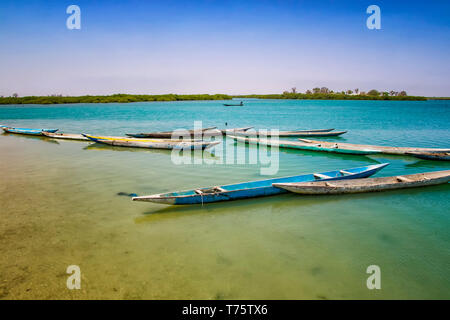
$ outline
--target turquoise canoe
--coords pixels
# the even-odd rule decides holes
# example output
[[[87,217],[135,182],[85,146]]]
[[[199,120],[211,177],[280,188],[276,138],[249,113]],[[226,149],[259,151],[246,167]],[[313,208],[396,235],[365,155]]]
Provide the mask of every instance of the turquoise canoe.
[[[378,150],[364,149],[357,150],[353,149],[349,149],[336,146],[328,146],[326,147],[321,144],[311,144],[299,141],[298,141],[271,139],[251,138],[236,136],[229,135],[227,136],[241,142],[245,142],[247,144],[265,145],[270,147],[274,147],[294,149],[323,152],[338,153],[342,154],[363,155],[368,155],[382,153]]]
[[[18,134],[35,135],[43,135],[43,132],[47,132],[54,133],[59,130],[57,129],[39,129],[21,128],[1,127],[5,132],[10,133]]]
[[[285,190],[272,186],[273,183],[281,183],[304,182],[321,181],[364,178],[371,176],[389,164],[384,162],[383,164],[371,165],[362,167],[331,171],[322,173],[300,175],[278,178],[234,184],[195,189],[191,190],[145,196],[132,197],[132,201],[141,201],[175,205],[199,204],[233,200],[266,196],[275,195],[288,192]]]
[[[317,131],[311,130],[313,131],[305,131],[277,131],[276,135],[279,137],[336,137],[344,134],[348,131],[325,131],[321,130]],[[264,131],[257,131],[235,132],[236,137],[237,136],[252,137],[256,137],[260,136],[264,138],[268,136],[272,136],[272,133],[269,129]],[[329,130],[328,128],[323,130]]]

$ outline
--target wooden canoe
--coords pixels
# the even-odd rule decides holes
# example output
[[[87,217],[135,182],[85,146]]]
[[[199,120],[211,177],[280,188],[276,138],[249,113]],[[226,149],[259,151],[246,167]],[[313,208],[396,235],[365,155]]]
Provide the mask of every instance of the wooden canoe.
[[[128,136],[136,138],[166,138],[170,139],[171,138],[173,134],[177,134],[177,133],[176,129],[175,131],[154,132],[146,133],[126,134]],[[217,127],[210,127],[205,129],[197,130],[180,130],[180,133],[188,133],[191,135],[196,135],[194,134],[200,135],[200,134],[205,132],[206,131],[211,131],[217,134],[219,134],[222,132],[219,130],[217,130]]]
[[[180,141],[181,140],[175,141],[170,140],[156,139],[152,140],[148,139],[143,140],[139,139],[112,139],[109,137],[101,137],[84,134],[83,135],[92,141],[113,146],[128,147],[138,148],[159,149],[180,149],[187,150],[206,149],[220,143],[219,141]]]
[[[326,132],[330,132],[336,129],[332,128],[328,128],[330,129],[301,129],[295,130],[283,131],[290,133],[290,132],[297,133],[295,132],[302,133],[307,133],[314,132],[312,133]],[[236,131],[247,131],[245,130],[237,130],[236,128]],[[247,130],[248,130],[254,127],[248,127]]]
[[[238,104],[222,104],[225,106],[244,106],[244,103],[242,101]]]
[[[230,137],[238,141],[247,143],[248,144],[255,144],[284,148],[304,150],[310,151],[325,152],[345,154],[360,155],[367,155],[380,153],[380,151],[367,149],[356,150],[332,147],[333,146],[327,147],[322,146],[319,144],[310,144],[304,143],[297,141],[285,140],[273,139],[249,138],[237,136],[227,135]]]
[[[324,132],[314,132],[310,131],[312,132],[299,132],[294,135],[294,136],[299,137],[333,137],[342,135],[346,133],[348,131],[342,131]]]
[[[279,188],[292,192],[302,194],[316,195],[331,194],[344,194],[370,192],[374,192],[399,189],[419,187],[436,185],[446,183],[450,181],[450,170],[443,171],[438,171],[399,176],[359,179],[334,181],[330,182],[321,181],[301,183],[274,183],[273,186]]]
[[[248,130],[254,128],[252,127],[243,127],[241,128],[236,128],[228,129],[224,129],[220,130],[223,134],[227,133],[244,132]]]
[[[421,159],[432,160],[446,161],[450,161],[450,152],[420,152],[422,153],[414,152],[408,152],[407,154]]]
[[[329,129],[302,129],[294,130],[292,131],[301,132],[329,132],[334,130],[336,129],[333,128]]]
[[[450,152],[450,149],[423,148],[409,147],[393,147],[373,145],[365,145],[345,143],[331,142],[314,140],[304,139],[297,139],[305,144],[316,145],[321,145],[322,147],[329,148],[333,147],[345,149],[350,150],[362,150],[367,149],[379,151],[381,153],[399,155],[405,155],[408,153],[413,153],[436,152]]]
[[[8,133],[18,134],[33,135],[42,136],[43,134],[43,132],[47,132],[54,133],[59,130],[57,129],[40,129],[22,128],[2,127],[1,129]]]
[[[103,140],[126,141],[127,142],[176,142],[174,143],[181,142],[196,142],[203,141],[203,139],[177,139],[157,138],[150,139],[140,138],[136,138],[120,136],[92,136]],[[83,133],[82,136],[86,136]]]
[[[43,135],[50,138],[57,139],[75,140],[84,141],[90,141],[89,139],[80,134],[74,134],[58,133],[42,132]]]
[[[315,174],[309,174],[255,181],[246,182],[234,184],[195,189],[184,191],[151,195],[147,196],[140,196],[132,198],[133,201],[142,201],[166,204],[180,205],[191,204],[198,204],[258,197],[274,195],[287,192],[286,190],[272,186],[273,183],[296,182],[303,182],[319,180],[331,180],[352,179],[369,177],[388,165],[388,163],[380,164],[342,170],[338,170]]]
[[[346,133],[348,131],[335,131],[331,132],[321,131],[279,131],[278,136],[281,137],[330,137],[339,136]],[[259,136],[260,132],[252,131],[254,132],[250,132],[246,131],[248,132],[237,132],[236,134],[238,135],[251,137],[255,137]],[[263,133],[261,132],[262,137],[263,136],[271,136],[271,132],[268,130]]]

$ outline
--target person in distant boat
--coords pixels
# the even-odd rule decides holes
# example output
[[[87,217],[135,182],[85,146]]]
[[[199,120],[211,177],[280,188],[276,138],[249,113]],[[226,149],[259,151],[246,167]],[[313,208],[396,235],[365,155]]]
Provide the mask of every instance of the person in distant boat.
[[[243,106],[243,102],[241,100],[240,105],[241,106]]]

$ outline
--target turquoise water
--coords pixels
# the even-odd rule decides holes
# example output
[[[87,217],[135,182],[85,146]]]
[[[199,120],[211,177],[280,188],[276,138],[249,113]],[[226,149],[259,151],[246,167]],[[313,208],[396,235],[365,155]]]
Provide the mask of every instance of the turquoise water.
[[[201,206],[179,207],[133,202],[127,197],[116,195],[121,192],[143,195],[268,178],[261,174],[259,164],[173,164],[169,151],[116,148],[80,142],[2,134],[0,138],[0,220],[0,251],[4,258],[0,263],[0,298],[119,298],[168,299],[185,298],[224,299],[267,298],[273,299],[424,298],[450,298],[450,210],[448,185],[375,194],[324,197],[285,195]],[[251,100],[243,107],[223,107],[220,101],[34,106],[0,106],[0,123],[12,126],[58,128],[63,132],[120,135],[129,132],[155,131],[194,127],[194,121],[202,121],[203,126],[275,128],[282,130],[328,128],[349,131],[341,137],[327,140],[332,141],[396,146],[449,147],[450,129],[450,101],[409,102],[385,101],[325,101]],[[333,170],[386,162],[391,164],[376,176],[450,169],[448,162],[425,161],[405,156],[352,156],[279,149],[270,155],[279,157],[279,169],[275,176],[281,176]],[[71,264],[79,265],[82,273],[82,290],[73,291],[66,289],[66,267]],[[373,264],[381,266],[382,290],[368,290],[366,268]],[[238,146],[238,153],[256,148]],[[225,158],[216,149],[215,156],[205,155],[217,159]],[[194,155],[195,159],[202,160],[202,155]]]

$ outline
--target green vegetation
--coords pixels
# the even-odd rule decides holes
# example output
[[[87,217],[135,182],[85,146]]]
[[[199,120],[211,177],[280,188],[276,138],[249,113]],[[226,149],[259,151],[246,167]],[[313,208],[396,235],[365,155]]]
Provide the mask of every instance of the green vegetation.
[[[405,91],[395,92],[397,91],[383,92],[374,89],[367,92],[363,92],[358,89],[335,92],[325,87],[321,88],[314,88],[303,93],[297,93],[296,88],[292,88],[290,92],[286,91],[281,94],[262,94],[240,95],[233,95],[217,94],[211,95],[207,94],[189,95],[168,94],[162,95],[142,95],[118,94],[103,96],[64,96],[60,95],[42,96],[30,96],[20,97],[15,93],[9,97],[0,97],[0,104],[59,104],[82,103],[125,103],[155,101],[181,101],[204,100],[229,100],[233,98],[248,98],[271,99],[310,99],[333,100],[427,100],[427,97],[415,96],[408,96]],[[430,98],[433,99],[445,99],[443,98]]]
[[[0,97],[0,104],[58,104],[81,103],[129,103],[134,102],[157,101],[178,101],[201,100],[229,100],[233,98],[228,95],[219,94],[211,95],[207,94],[195,95],[179,95],[175,94],[157,95],[141,95],[119,94],[113,94],[115,95],[103,96],[63,96],[59,95],[45,96],[33,96],[19,97],[15,96],[9,97]]]
[[[398,92],[394,91],[386,92],[380,92],[377,90],[373,89],[367,92],[368,93],[361,91],[357,88],[353,90],[348,90],[339,92],[335,92],[325,87],[320,88],[318,87],[308,90],[304,93],[298,93],[295,87],[289,92],[284,90],[283,94],[250,95],[233,96],[235,97],[246,98],[275,99],[311,99],[334,100],[427,100],[427,97],[415,96],[408,96],[405,90]]]
[[[398,96],[380,95],[376,96],[367,94],[351,95],[344,93],[341,92],[337,93],[315,93],[310,94],[296,93],[270,94],[251,95],[247,95],[233,96],[236,98],[248,98],[271,99],[310,99],[333,100],[416,100],[420,101],[427,100],[427,97],[415,96]]]

